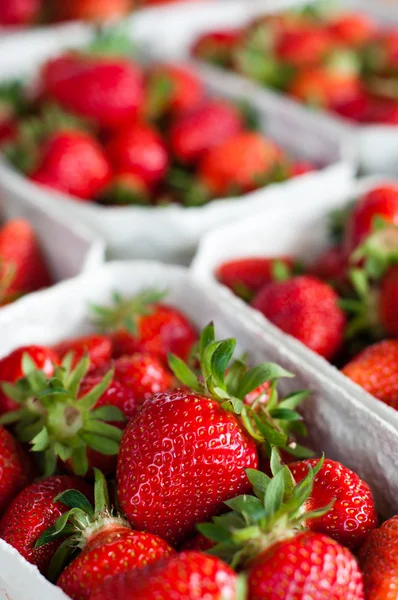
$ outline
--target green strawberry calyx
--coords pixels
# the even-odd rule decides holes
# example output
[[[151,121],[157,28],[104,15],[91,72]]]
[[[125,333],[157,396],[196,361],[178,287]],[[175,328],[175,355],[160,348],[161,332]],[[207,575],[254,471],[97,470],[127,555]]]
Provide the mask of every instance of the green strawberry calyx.
[[[82,550],[98,533],[108,529],[110,530],[121,527],[130,529],[129,523],[111,508],[108,489],[106,479],[100,470],[94,469],[95,476],[94,493],[94,507],[80,491],[71,489],[65,491],[54,498],[54,502],[60,502],[70,509],[61,515],[53,526],[49,527],[36,541],[35,548],[39,548],[56,540],[64,540],[53,556],[49,567],[48,578],[52,581],[56,581],[68,560],[75,554],[78,549]]]
[[[69,353],[60,366],[55,368],[54,374],[50,379],[40,370],[27,353],[22,357],[22,369],[25,376],[13,384],[4,382],[1,387],[6,395],[21,406],[18,410],[3,415],[0,419],[1,424],[15,424],[15,434],[21,442],[31,444],[32,451],[39,453],[44,460],[44,473],[47,477],[55,471],[58,458],[64,461],[70,460],[74,471],[78,475],[85,475],[88,469],[87,447],[105,455],[117,455],[122,432],[120,428],[108,423],[125,420],[122,412],[116,407],[108,405],[95,408],[96,403],[109,387],[113,377],[113,370],[109,371],[99,383],[82,396],[79,395],[81,384],[90,367],[89,357],[83,357],[73,369],[73,353]]]
[[[272,446],[276,446],[296,456],[307,457],[312,453],[295,442],[292,434],[306,435],[306,429],[300,414],[295,410],[302,400],[308,396],[308,391],[296,391],[280,401],[276,388],[279,378],[292,378],[295,376],[275,363],[264,363],[249,369],[243,360],[232,360],[236,345],[236,340],[232,338],[219,341],[215,339],[214,324],[210,323],[203,330],[200,337],[198,348],[199,375],[177,356],[169,353],[169,365],[175,376],[183,385],[200,394],[205,395],[219,402],[224,409],[235,414],[240,420],[247,431],[262,448],[266,455],[270,456]],[[258,390],[258,396],[248,404],[248,397]]]
[[[281,463],[278,453],[274,447],[271,456],[272,477],[253,469],[246,469],[248,478],[253,487],[254,495],[241,495],[224,503],[231,510],[220,516],[214,517],[212,522],[197,525],[199,532],[216,544],[207,553],[217,556],[230,564],[235,569],[246,569],[254,559],[276,543],[293,537],[305,529],[305,523],[326,514],[332,507],[334,500],[327,506],[311,511],[306,511],[306,504],[312,492],[315,477],[322,467],[324,460],[323,456],[314,468],[308,467],[307,476],[297,484],[287,466]]]
[[[368,276],[373,279],[377,280],[381,278],[392,264],[398,264],[398,227],[387,222],[378,215],[373,221],[372,226],[372,231],[362,244],[354,251],[349,260],[355,264],[362,260],[364,261],[364,268]]]

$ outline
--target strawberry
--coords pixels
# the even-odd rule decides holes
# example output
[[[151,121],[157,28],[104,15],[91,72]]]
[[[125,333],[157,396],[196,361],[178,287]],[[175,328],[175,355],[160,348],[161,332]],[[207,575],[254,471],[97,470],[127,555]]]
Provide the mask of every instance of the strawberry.
[[[193,55],[208,62],[221,66],[231,66],[233,54],[242,37],[242,30],[238,29],[232,29],[230,30],[222,30],[205,33],[198,37],[191,49]]]
[[[254,296],[265,284],[270,282],[276,277],[278,270],[281,266],[289,272],[293,267],[293,259],[289,257],[275,257],[269,258],[255,257],[247,258],[237,259],[224,263],[217,268],[216,272],[216,276],[219,281],[228,287],[236,294],[246,300],[251,300]]]
[[[51,285],[52,279],[44,256],[35,233],[28,221],[20,219],[7,222],[0,230],[0,305],[8,303],[25,294]]]
[[[398,63],[398,33],[396,28],[387,29],[380,31],[377,36],[371,39],[364,51],[364,59],[365,65],[370,72],[381,74],[382,73],[387,73],[396,71]]]
[[[258,458],[255,443],[240,422],[235,410],[248,425],[253,413],[241,401],[248,393],[266,381],[275,383],[278,376],[290,376],[276,365],[262,365],[247,372],[236,386],[235,396],[230,396],[224,378],[226,369],[234,351],[235,340],[215,342],[213,326],[209,325],[203,330],[200,343],[200,362],[204,384],[198,381],[195,374],[179,359],[171,354],[170,365],[175,374],[188,387],[157,394],[145,402],[126,428],[122,440],[117,465],[118,499],[121,507],[133,527],[156,533],[174,545],[182,542],[190,535],[196,523],[222,510],[223,502],[237,493],[246,493],[251,488],[245,473],[245,468],[258,466]],[[266,441],[264,435],[272,431],[272,438],[284,445],[288,439],[285,434],[263,428],[261,433],[256,434],[258,440]],[[216,478],[217,486],[208,486]]]
[[[210,549],[214,547],[215,544],[209,539],[202,534],[198,532],[196,535],[188,540],[181,546],[181,550],[194,550],[202,552],[205,552]]]
[[[199,171],[199,179],[210,191],[212,195],[221,197],[227,195],[251,191],[272,180],[273,172],[280,159],[281,153],[275,144],[259,133],[253,132],[243,132],[235,135],[207,152],[200,164]]]
[[[173,387],[173,378],[170,372],[164,366],[158,357],[149,353],[137,353],[130,356],[123,356],[115,360],[113,364],[114,370],[114,378],[132,391],[136,400],[137,404],[142,404],[146,398],[150,397],[156,393],[168,390]]]
[[[398,104],[397,100],[370,96],[364,113],[363,120],[369,123],[378,123],[388,125],[398,125]]]
[[[105,600],[109,598],[116,600],[146,600],[150,598],[162,598],[162,600],[210,600],[237,600],[237,576],[234,571],[219,559],[200,552],[188,551],[159,561],[139,571],[132,571],[107,578],[102,585],[95,588],[88,600]]]
[[[30,179],[41,185],[55,189],[62,192],[70,194],[80,201],[92,200],[107,184],[111,174],[109,163],[97,141],[91,135],[75,130],[63,130],[50,136],[39,150],[39,158],[37,170],[30,174]]]
[[[73,20],[104,21],[124,17],[132,8],[132,0],[70,0],[66,3],[62,0],[53,0],[54,5],[51,9],[53,18],[58,21]]]
[[[275,325],[285,332],[299,340],[309,348],[327,359],[331,360],[342,345],[346,320],[343,311],[339,308],[337,295],[329,285],[312,276],[304,275],[294,277],[286,281],[270,283],[264,286],[257,294],[252,302],[252,306],[258,310]]]
[[[45,546],[36,549],[35,543],[48,527],[54,526],[58,518],[67,511],[67,505],[58,501],[54,503],[54,498],[59,494],[69,489],[77,489],[89,499],[92,495],[90,486],[82,480],[76,477],[59,475],[43,479],[24,488],[11,503],[0,521],[0,538],[12,546],[30,563],[36,566],[43,573],[47,571],[52,557],[59,544],[56,540]]]
[[[295,177],[300,176],[306,174],[315,170],[315,166],[311,163],[307,161],[298,160],[300,161],[294,161],[290,168],[290,177]]]
[[[379,299],[379,313],[380,323],[387,336],[398,337],[398,314],[397,310],[398,294],[398,266],[394,264],[383,277],[381,283]]]
[[[311,494],[306,503],[306,507],[308,511],[316,510],[329,504],[334,500],[332,508],[323,516],[306,522],[306,526],[313,531],[328,535],[343,545],[351,549],[357,549],[364,541],[369,534],[377,525],[377,515],[371,491],[368,485],[360,479],[358,475],[338,462],[326,459],[314,480]],[[315,468],[318,459],[310,459],[289,464],[289,468],[297,484],[307,476],[309,466]]]
[[[112,343],[109,337],[104,335],[93,334],[91,335],[83,336],[62,341],[57,344],[52,348],[62,361],[69,352],[73,352],[73,366],[76,366],[79,361],[87,354],[90,360],[90,369],[93,370],[110,362],[112,355]]]
[[[326,27],[336,43],[352,47],[359,47],[373,38],[376,31],[376,24],[368,15],[357,13],[344,13],[333,18]]]
[[[362,93],[361,83],[356,75],[337,72],[335,72],[324,67],[315,67],[301,70],[300,70],[293,79],[289,87],[289,93],[296,98],[315,107],[333,109],[347,103],[357,99]]]
[[[0,515],[7,508],[10,502],[18,493],[22,489],[32,480],[34,474],[32,465],[19,444],[6,429],[0,426]]]
[[[182,163],[192,164],[201,159],[206,152],[241,131],[243,127],[242,115],[233,104],[224,100],[210,100],[194,111],[180,117],[174,122],[169,131],[169,138],[172,151],[177,159]]]
[[[310,26],[306,27],[301,26],[296,29],[292,28],[282,32],[277,41],[275,50],[277,58],[282,61],[290,63],[296,67],[306,67],[318,64],[324,57],[331,47],[332,43],[331,37],[325,29]]]
[[[150,192],[149,187],[142,177],[130,172],[125,173],[121,172],[114,175],[110,182],[102,192],[100,197],[98,200],[107,205],[141,205],[146,206],[151,203]]]
[[[394,340],[384,340],[384,341],[371,345],[354,357],[342,370],[344,374],[366,390],[366,391],[393,408],[398,409],[398,341]]]
[[[80,549],[78,556],[63,570],[56,583],[72,600],[87,600],[92,592],[110,573],[116,575],[139,568],[166,557],[174,552],[168,544],[158,537],[151,534],[131,530],[125,519],[118,515],[114,516],[110,507],[107,485],[104,477],[100,471],[95,471],[95,508],[79,491],[69,490],[58,495],[56,501],[66,503],[70,509],[64,516],[62,520],[58,519],[55,525],[45,531],[36,543],[36,548],[46,548],[47,544],[59,539],[64,539],[61,545],[63,552],[54,557],[50,575],[53,580],[60,571],[76,546]]]
[[[166,294],[153,290],[146,290],[132,298],[123,298],[116,292],[113,297],[114,306],[109,308],[101,307],[94,307],[97,317],[96,322],[97,326],[111,333],[113,344],[113,356],[117,358],[124,355],[129,355],[139,352],[148,352],[156,355],[166,362],[169,351],[186,360],[190,354],[192,348],[197,339],[196,331],[186,316],[176,308],[160,303]]]
[[[0,26],[24,26],[29,25],[38,20],[42,4],[42,0],[0,0]]]
[[[155,129],[151,126],[141,123],[134,123],[116,133],[106,144],[106,152],[115,171],[119,173],[130,173],[137,176],[143,180],[146,185],[153,186],[159,183],[163,178],[167,171],[169,162],[167,150],[163,141]]]
[[[200,79],[190,70],[178,64],[155,65],[149,72],[147,86],[146,115],[152,119],[158,118],[168,114],[176,116],[197,108],[202,103],[205,93],[204,86]]]
[[[398,516],[394,516],[388,520],[378,529],[374,529],[369,535],[361,549],[359,555],[359,561],[363,574],[365,593],[367,599],[372,600],[395,600],[397,596],[398,576],[397,578],[398,562]]]
[[[332,246],[324,251],[310,267],[310,273],[315,277],[325,281],[331,284],[339,284],[344,283],[348,269],[347,258],[343,249],[339,246]]]
[[[5,384],[14,384],[24,379],[24,356],[28,356],[32,360],[36,367],[42,371],[46,377],[51,377],[54,373],[55,366],[59,361],[58,356],[52,349],[42,346],[35,346],[31,345],[18,348],[0,360],[0,376],[3,389]],[[19,409],[18,404],[7,396],[6,388],[0,391],[0,415],[6,413]]]

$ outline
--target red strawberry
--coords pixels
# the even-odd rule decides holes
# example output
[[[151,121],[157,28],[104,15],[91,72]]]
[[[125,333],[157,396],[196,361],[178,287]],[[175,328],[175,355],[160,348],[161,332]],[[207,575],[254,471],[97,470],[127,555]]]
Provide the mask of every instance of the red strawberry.
[[[5,357],[0,360],[0,375],[1,383],[15,384],[20,380],[24,378],[23,361],[24,354],[29,356],[38,369],[42,370],[46,377],[51,377],[54,372],[54,367],[59,363],[58,355],[52,350],[43,346],[24,346],[15,350]],[[0,415],[12,411],[16,410],[20,407],[16,402],[12,400],[2,391],[0,393]]]
[[[38,168],[30,175],[30,179],[44,186],[53,188],[59,191],[70,194],[81,200],[92,200],[105,186],[108,182],[111,174],[109,164],[99,144],[91,135],[75,130],[64,130],[52,135],[41,148]]]
[[[353,47],[361,46],[366,42],[373,38],[376,31],[376,24],[371,18],[364,14],[362,14],[355,12],[357,13],[344,13],[335,17],[329,24],[327,29],[337,43],[348,46]]]
[[[112,333],[114,357],[133,354],[137,352],[148,352],[157,356],[166,361],[169,351],[185,360],[187,359],[197,338],[197,334],[193,326],[188,319],[179,309],[158,302],[164,297],[164,293],[151,290],[146,290],[134,297],[124,299],[118,294],[114,294],[114,306],[109,308],[95,307],[98,319],[97,325]]]
[[[59,573],[74,547],[79,547],[80,552],[61,574],[56,584],[73,600],[87,600],[92,592],[109,574],[119,574],[139,568],[170,555],[174,551],[162,539],[150,534],[131,530],[127,522],[120,516],[113,516],[110,506],[107,486],[104,476],[97,470],[95,476],[95,508],[77,491],[71,499],[69,491],[57,497],[59,501],[68,500],[68,506],[71,510],[67,514],[63,524],[57,522],[55,526],[45,532],[37,542],[37,546],[45,548],[48,542],[55,539],[64,539],[62,546],[65,552],[57,566]],[[63,530],[66,524],[68,525],[67,540]]]
[[[366,390],[366,391],[393,408],[398,409],[398,341],[394,340],[385,340],[368,347],[351,360],[342,370],[344,374]]]
[[[109,184],[103,191],[99,200],[103,203],[109,205],[141,205],[145,206],[151,204],[150,192],[149,187],[142,177],[130,172],[125,173],[121,172],[114,175]]]
[[[333,111],[339,115],[347,119],[358,122],[365,122],[370,119],[370,101],[369,94],[364,90],[358,90],[357,94],[349,98],[347,98],[334,104]]]
[[[377,525],[377,516],[371,491],[368,485],[360,479],[358,475],[338,462],[326,458],[321,469],[315,477],[311,494],[306,503],[306,507],[308,511],[316,510],[328,505],[334,500],[332,508],[324,515],[316,519],[307,521],[306,526],[313,531],[328,535],[343,545],[351,549],[357,549],[363,542],[369,534]],[[308,465],[315,469],[318,459],[309,459],[288,465],[297,484],[308,475]]]
[[[8,303],[22,295],[51,285],[52,279],[38,240],[29,222],[19,219],[9,221],[0,230],[0,305]]]
[[[194,111],[182,116],[174,122],[169,131],[169,137],[172,151],[179,162],[191,164],[199,160],[210,149],[236,134],[243,128],[243,121],[241,113],[232,103],[220,100],[211,100]]]
[[[0,0],[0,26],[18,26],[29,25],[38,19],[42,2],[41,0]]]
[[[337,295],[329,285],[311,276],[298,276],[286,281],[274,282],[266,285],[261,289],[252,302],[252,306],[258,310],[274,324],[285,332],[298,339],[313,351],[330,360],[340,348],[343,341],[344,329],[346,321],[343,311],[339,308]]]
[[[213,547],[214,547],[215,543],[210,540],[200,533],[191,538],[187,541],[181,546],[181,550],[193,550],[203,552],[205,552]]]
[[[173,387],[173,377],[156,355],[152,355],[148,353],[137,353],[130,356],[124,356],[114,361],[114,378],[132,391],[136,400],[137,404],[143,403],[146,398],[152,396],[156,393],[168,390]]]
[[[141,178],[148,186],[154,186],[162,180],[168,168],[169,160],[167,150],[163,141],[154,128],[146,124],[140,123],[135,123],[123,129],[122,129],[111,138],[106,145],[106,152],[115,171],[121,173],[131,173]]]
[[[7,508],[10,502],[18,493],[22,489],[33,479],[33,468],[28,457],[26,456],[18,442],[12,436],[7,430],[0,426],[0,515]]]
[[[369,123],[378,123],[388,125],[398,125],[398,101],[393,99],[376,97],[370,96],[364,113],[363,120]]]
[[[68,353],[73,352],[73,367],[87,354],[90,360],[90,369],[93,370],[110,362],[112,355],[112,343],[109,337],[104,335],[93,334],[91,335],[83,336],[62,341],[55,345],[53,349],[62,361]]]
[[[347,223],[344,244],[346,254],[350,255],[358,246],[372,231],[377,216],[385,221],[398,226],[398,187],[391,185],[385,185],[373,189],[363,195],[356,203]]]
[[[204,86],[200,79],[190,70],[178,64],[166,64],[153,67],[150,72],[147,88],[146,113],[150,118],[158,118],[166,114],[171,114],[176,116],[196,108],[202,103],[205,93]]]
[[[289,272],[293,265],[293,260],[289,257],[274,257],[270,258],[252,257],[232,260],[222,264],[216,269],[216,276],[219,281],[228,287],[236,294],[246,300],[251,300],[256,293],[267,283],[273,281],[279,266],[285,267]]]
[[[51,9],[53,17],[57,20],[78,20],[101,21],[120,18],[126,15],[132,8],[132,0],[70,0],[66,3],[62,0],[53,0],[54,5]]]
[[[277,41],[275,50],[278,59],[292,64],[297,67],[305,67],[318,64],[323,58],[332,46],[332,39],[327,31],[318,27],[304,27],[302,26],[296,29],[292,28],[282,32]]]
[[[369,535],[359,554],[359,561],[363,574],[365,593],[367,599],[372,600],[396,600],[397,595],[398,577],[397,573],[398,569],[398,516],[393,516],[378,529],[374,529]]]
[[[157,562],[142,570],[127,572],[121,575],[109,577],[103,584],[95,588],[88,600],[106,600],[110,598],[114,600],[143,600],[159,598],[163,600],[218,600],[222,598],[226,600],[237,600],[237,576],[231,568],[217,558],[198,552],[191,551],[179,554]]]
[[[397,309],[398,297],[398,266],[392,266],[383,277],[381,283],[379,299],[379,312],[380,322],[387,336],[398,337],[398,313]]]
[[[323,67],[316,67],[299,71],[292,81],[289,87],[290,94],[301,101],[319,108],[324,108],[333,109],[347,103],[357,99],[362,93],[361,83],[356,75],[336,72],[334,72]]]
[[[42,86],[45,97],[57,102],[65,109],[91,120],[99,126],[106,129],[120,127],[129,122],[137,116],[143,105],[144,99],[144,90],[143,75],[140,67],[130,60],[122,58],[98,57],[87,55],[82,55],[72,60],[67,53],[66,57],[59,57],[45,65],[42,75]],[[60,59],[64,62],[61,73],[57,73]]]
[[[306,174],[315,170],[315,166],[311,163],[307,161],[296,161],[291,165],[290,172],[290,177],[295,177]]]
[[[35,543],[48,527],[55,525],[56,520],[67,510],[67,506],[59,502],[54,502],[54,498],[59,494],[69,489],[77,489],[89,498],[92,494],[90,486],[82,480],[76,477],[62,475],[47,478],[32,484],[24,489],[19,494],[8,507],[0,522],[0,537],[15,548],[28,562],[37,566],[41,572],[46,572],[52,557],[60,542],[54,541],[47,545],[39,548],[35,548]]]
[[[230,66],[232,62],[233,53],[242,37],[242,30],[238,29],[233,29],[229,30],[223,30],[206,33],[198,37],[191,49],[193,55],[206,61],[222,66]]]
[[[324,251],[310,268],[310,273],[314,276],[330,283],[341,283],[345,280],[348,267],[346,254],[340,246],[332,246]]]
[[[199,168],[199,177],[202,183],[207,186],[213,195],[221,197],[230,194],[246,192],[256,189],[271,179],[272,173],[280,158],[281,152],[274,143],[259,133],[253,132],[243,132],[235,135],[209,151],[204,157]]]

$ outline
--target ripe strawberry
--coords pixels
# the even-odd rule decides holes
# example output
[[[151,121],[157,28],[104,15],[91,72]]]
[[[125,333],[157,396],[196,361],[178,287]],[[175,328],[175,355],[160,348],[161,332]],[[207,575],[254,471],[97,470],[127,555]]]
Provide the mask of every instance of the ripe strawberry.
[[[122,57],[107,57],[91,55],[81,55],[73,58],[70,53],[49,61],[43,68],[41,86],[44,97],[55,101],[62,107],[82,117],[89,119],[101,128],[110,129],[118,128],[129,122],[139,114],[144,102],[144,88],[143,75],[140,67],[133,62]],[[61,72],[58,71],[60,60],[63,67]]]
[[[359,245],[372,231],[377,216],[385,221],[398,226],[398,187],[391,185],[385,185],[375,188],[364,194],[356,203],[348,219],[345,235],[344,246],[347,255],[350,255]]]
[[[91,135],[75,130],[64,130],[50,136],[40,149],[40,157],[37,169],[30,175],[30,179],[41,185],[75,196],[79,201],[92,200],[107,184],[111,175],[109,163],[97,141]]]
[[[234,409],[242,415],[250,412],[243,405],[242,398],[265,381],[275,380],[287,373],[274,365],[263,365],[245,374],[237,388],[234,404],[229,394],[223,377],[235,347],[235,340],[214,341],[214,329],[210,324],[202,333],[200,344],[200,362],[204,384],[199,381],[191,370],[175,356],[171,356],[170,365],[176,375],[188,387],[157,394],[145,402],[126,428],[122,439],[117,466],[118,498],[121,507],[134,527],[152,532],[175,544],[184,541],[191,533],[196,523],[221,511],[224,501],[236,494],[247,492],[250,488],[245,472],[246,467],[257,467],[258,459],[254,441],[240,423]],[[281,435],[282,444],[287,443],[287,436]],[[209,481],[216,481],[218,485],[209,487]],[[266,440],[259,432],[259,439]]]
[[[231,66],[233,54],[242,37],[242,30],[238,29],[232,29],[230,30],[222,30],[205,33],[198,37],[191,49],[193,55],[208,62],[221,66]]]
[[[325,56],[332,46],[332,40],[327,30],[311,26],[305,27],[301,26],[296,29],[291,28],[281,33],[277,40],[275,51],[278,59],[290,63],[296,67],[306,67],[318,64]]]
[[[62,0],[53,0],[54,5],[51,9],[52,16],[56,21],[73,20],[104,21],[124,17],[132,8],[132,0],[70,0],[66,3]]]
[[[398,125],[398,104],[397,100],[370,96],[364,112],[363,121],[369,123],[378,123],[388,125]]]
[[[393,516],[378,529],[374,529],[369,535],[366,541],[362,547],[359,554],[359,561],[363,574],[365,593],[367,599],[378,600],[395,600],[397,596],[398,576],[397,577],[398,565],[398,516]]]
[[[371,18],[364,14],[362,14],[355,12],[357,13],[344,13],[332,19],[328,26],[328,30],[335,42],[346,46],[355,47],[361,46],[373,38],[376,31],[376,24]]]
[[[114,361],[114,378],[132,391],[136,400],[137,404],[142,404],[146,398],[150,397],[157,393],[171,389],[173,386],[173,378],[170,372],[164,366],[158,357],[149,353],[137,353],[130,356],[122,356]]]
[[[237,576],[235,572],[219,559],[199,552],[187,551],[159,561],[141,570],[128,572],[107,578],[104,583],[95,588],[88,600],[105,600],[109,598],[116,600],[146,600],[150,598],[162,598],[162,600],[218,600],[237,600]]]
[[[22,26],[31,24],[37,20],[39,16],[42,3],[42,0],[0,0],[0,26]]]
[[[149,187],[142,177],[129,172],[125,173],[121,172],[114,175],[109,184],[102,192],[100,197],[98,200],[107,205],[141,205],[146,206],[151,203],[150,192]]]
[[[193,550],[203,552],[205,552],[213,547],[216,544],[202,534],[198,532],[196,535],[188,540],[181,546],[181,550],[187,551],[188,550]]]
[[[185,315],[180,310],[159,302],[166,294],[153,290],[146,290],[132,298],[123,298],[118,294],[114,293],[114,306],[109,308],[99,307],[94,307],[97,317],[97,325],[112,334],[113,346],[113,354],[115,358],[140,352],[149,352],[166,361],[169,352],[171,352],[184,360],[188,358],[193,346],[197,339],[197,334],[193,326]]]
[[[116,133],[106,144],[106,152],[116,173],[130,173],[139,177],[149,186],[153,186],[159,183],[163,178],[168,168],[169,160],[167,150],[163,141],[160,136],[154,128],[146,124],[140,123],[134,123]]]
[[[147,85],[147,93],[145,114],[152,119],[158,118],[168,114],[176,116],[197,108],[202,103],[205,93],[204,86],[200,79],[190,70],[178,64],[164,64],[153,67],[149,73]]]
[[[377,525],[377,515],[371,491],[368,485],[360,479],[358,475],[338,462],[326,458],[321,469],[315,477],[311,494],[306,503],[306,510],[311,511],[329,505],[334,499],[334,504],[326,514],[313,520],[306,521],[306,526],[313,531],[328,535],[343,545],[351,549],[357,549],[364,541],[369,534]],[[318,459],[310,459],[289,464],[289,468],[297,484],[308,475],[308,466],[315,468]]]
[[[30,463],[30,459],[26,456],[18,442],[12,436],[7,430],[0,426],[0,516],[8,506],[10,502],[18,493],[22,489],[32,480],[34,474],[32,465]]]
[[[285,256],[268,258],[257,257],[237,259],[224,263],[217,268],[216,272],[216,276],[219,281],[228,287],[236,294],[246,300],[251,300],[254,296],[265,284],[277,279],[276,275],[280,265],[289,272],[293,267],[293,259]]]
[[[366,390],[366,391],[393,408],[398,409],[398,341],[392,340],[385,340],[368,347],[351,360],[342,370],[344,374]]]
[[[306,174],[315,170],[315,166],[311,163],[307,161],[294,161],[290,168],[290,177],[295,177]]]
[[[8,507],[0,522],[0,538],[12,546],[30,563],[37,566],[42,573],[47,571],[52,557],[60,543],[56,541],[39,548],[35,548],[35,543],[48,527],[54,526],[58,518],[67,511],[67,506],[58,501],[54,503],[54,498],[59,494],[69,489],[77,489],[89,499],[92,494],[90,486],[82,480],[76,477],[62,475],[58,475],[33,483],[21,491]]]
[[[243,127],[243,121],[241,113],[232,103],[222,100],[211,100],[194,111],[182,116],[174,122],[169,131],[169,137],[172,151],[177,159],[182,163],[192,164],[201,159],[206,152],[241,131]]]
[[[91,335],[83,336],[62,341],[55,345],[53,349],[62,361],[69,352],[73,352],[73,366],[76,366],[79,361],[87,354],[90,360],[90,370],[94,370],[110,362],[112,355],[112,343],[109,337],[104,335],[93,334]]]
[[[280,159],[281,153],[275,144],[259,133],[253,132],[243,132],[235,135],[209,151],[202,160],[199,169],[199,179],[207,187],[214,196],[222,196],[254,190],[272,179],[272,174]]]
[[[24,346],[15,350],[5,357],[0,360],[0,376],[2,385],[7,384],[14,384],[24,378],[23,358],[26,354],[34,363],[37,369],[42,370],[46,377],[51,377],[54,373],[54,367],[59,363],[58,355],[52,350],[43,346],[35,346]],[[8,397],[4,390],[0,390],[0,415],[19,409],[19,405]]]
[[[21,219],[8,221],[0,230],[0,305],[6,304],[25,294],[51,285],[52,279],[38,240],[29,222]]]
[[[312,350],[329,360],[335,355],[342,345],[346,320],[343,311],[339,308],[337,295],[329,285],[311,276],[304,275],[294,277],[288,281],[276,282],[265,285],[254,298],[252,306],[258,310],[276,326],[299,340]]]
[[[120,516],[113,516],[110,506],[106,481],[101,472],[95,471],[95,505],[94,509],[84,496],[77,491],[69,491],[62,493],[57,497],[57,501],[65,501],[70,509],[61,523],[57,521],[55,525],[42,534],[35,546],[45,548],[48,543],[58,539],[64,539],[61,545],[64,551],[63,555],[58,555],[53,575],[61,571],[72,550],[78,546],[80,552],[61,574],[56,584],[73,600],[85,600],[89,598],[92,591],[111,573],[115,575],[136,569],[166,557],[174,552],[168,544],[156,536],[138,531],[132,531],[127,522]],[[67,526],[67,539],[65,540],[65,526]]]
[[[398,337],[398,313],[397,309],[398,297],[398,266],[395,265],[391,267],[383,277],[381,283],[379,299],[379,315],[381,326],[388,337]]]
[[[324,251],[310,268],[310,272],[313,276],[332,284],[340,284],[345,282],[348,267],[347,258],[343,249],[339,246],[332,246]]]
[[[335,72],[324,67],[316,67],[299,71],[292,81],[289,87],[289,93],[296,98],[315,107],[333,109],[340,106],[357,99],[362,93],[362,89],[360,81],[356,75],[337,72]]]

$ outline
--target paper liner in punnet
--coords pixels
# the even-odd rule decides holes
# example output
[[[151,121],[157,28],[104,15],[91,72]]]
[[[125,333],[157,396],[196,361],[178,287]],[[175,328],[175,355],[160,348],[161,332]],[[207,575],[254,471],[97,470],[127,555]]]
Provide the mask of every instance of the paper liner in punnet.
[[[140,258],[159,259],[165,262],[189,263],[195,251],[201,236],[213,228],[257,212],[268,206],[270,210],[281,202],[295,202],[302,196],[313,198],[314,202],[328,189],[332,186],[343,191],[348,185],[353,174],[353,155],[350,145],[340,133],[335,130],[321,128],[314,122],[304,123],[285,112],[281,113],[278,105],[264,106],[254,102],[253,107],[258,110],[263,130],[295,157],[313,162],[320,169],[288,181],[268,186],[240,197],[216,200],[197,208],[188,208],[177,205],[158,207],[108,207],[88,202],[78,202],[69,196],[39,187],[14,170],[5,160],[0,160],[0,193],[7,194],[11,201],[22,199],[27,202],[31,200],[46,209],[50,207],[62,214],[67,214],[76,221],[84,223],[103,237],[113,258]],[[11,38],[0,46],[4,54],[11,57],[6,65],[0,62],[0,81],[13,77],[23,76],[32,77],[41,63],[47,58],[65,48],[82,45],[88,41],[90,34],[84,27],[78,27],[74,36],[70,38],[63,32],[59,39],[49,35],[39,36],[30,35],[24,44],[15,44]],[[210,93],[235,98],[243,96],[232,87],[220,86],[216,77],[211,81],[205,80]],[[136,29],[138,41],[144,39],[148,21],[131,19],[131,35],[134,40]],[[232,3],[236,11],[226,11],[234,16],[243,14],[241,3]],[[211,9],[209,15],[211,24]]]
[[[310,389],[313,393],[303,404],[303,413],[310,432],[308,443],[316,450],[324,450],[327,456],[339,460],[359,473],[372,487],[379,510],[385,517],[398,511],[398,481],[395,475],[398,458],[398,429],[378,416],[371,403],[363,402],[332,373],[327,373],[266,326],[265,322],[257,319],[235,298],[219,285],[196,281],[187,269],[151,262],[138,261],[111,263],[47,291],[37,293],[0,312],[0,356],[25,343],[51,344],[64,338],[90,331],[89,304],[106,304],[111,301],[112,292],[117,290],[124,295],[133,295],[139,291],[151,287],[169,290],[167,301],[183,310],[200,329],[213,319],[218,338],[235,337],[238,341],[238,352],[247,351],[250,364],[273,360],[296,374],[294,379],[281,382],[280,389],[285,394],[295,389]],[[45,580],[34,567],[28,565],[6,544],[0,542],[0,587],[5,600],[60,600],[65,597]]]
[[[315,111],[285,95],[275,93],[236,73],[195,61],[199,66],[204,77],[217,81],[220,87],[240,89],[241,95],[265,107],[274,106],[297,122],[315,122],[321,130],[331,131],[344,136],[351,140],[358,161],[365,174],[377,173],[398,174],[398,127],[386,125],[357,125],[346,119],[330,114],[325,111]],[[238,16],[238,8],[227,11],[223,18],[221,7],[212,7],[210,2],[186,4],[174,20],[170,20],[160,36],[161,24],[154,20],[152,27],[146,15],[136,23],[137,36],[142,44],[146,44],[155,57],[189,57],[192,45],[198,35],[212,30],[245,25],[253,18],[262,14],[280,12],[286,8],[303,6],[309,3],[305,0],[292,0],[281,3],[277,0],[254,0],[246,3],[251,6]],[[392,8],[370,0],[347,0],[343,3],[336,3],[335,10],[359,10],[374,18],[383,26],[390,27],[398,24],[398,8]]]
[[[295,207],[279,207],[271,213],[258,214],[239,223],[224,227],[208,234],[202,240],[197,254],[191,266],[191,271],[199,282],[210,283],[217,282],[214,273],[218,266],[231,259],[254,256],[266,256],[289,255],[296,256],[306,262],[312,261],[330,245],[328,230],[328,215],[335,209],[343,208],[347,203],[378,185],[389,183],[398,185],[398,181],[390,178],[373,176],[364,178],[353,184],[347,195],[336,194],[333,189],[316,204],[303,197]],[[260,313],[239,299],[243,311],[252,313],[254,320],[291,349],[303,361],[313,368],[326,379],[333,380],[352,397],[382,419],[398,430],[398,412],[372,396],[345,376],[330,363],[307,348],[299,341],[281,331],[272,324]],[[232,292],[225,288],[226,292],[235,298]]]

